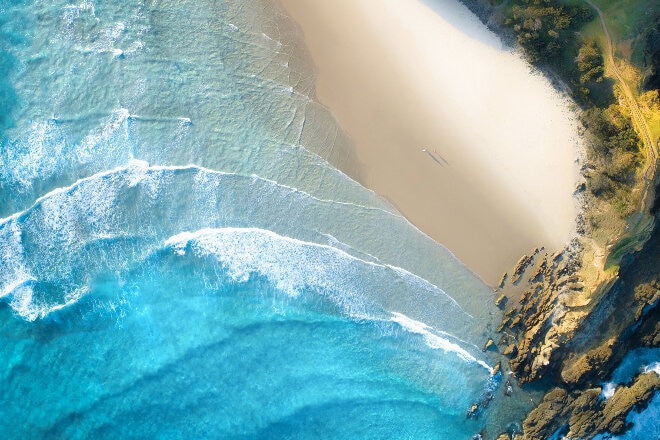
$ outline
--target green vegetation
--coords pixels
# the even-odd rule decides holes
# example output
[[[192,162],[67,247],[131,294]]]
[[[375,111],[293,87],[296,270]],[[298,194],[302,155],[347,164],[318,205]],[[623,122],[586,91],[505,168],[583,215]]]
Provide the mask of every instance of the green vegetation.
[[[574,98],[585,108],[594,105],[604,107],[614,102],[611,81],[604,81],[604,59],[600,48],[594,38],[580,32],[583,27],[597,18],[594,12],[584,1],[534,0],[511,0],[505,9],[504,25],[511,29],[530,62],[540,67],[549,67],[567,81],[574,94]]]
[[[610,200],[616,212],[622,217],[628,216],[634,207],[629,204],[630,199],[629,195],[636,183],[636,173],[642,163],[641,152],[642,145],[629,120],[622,112],[620,106],[613,104],[605,109],[595,106],[589,108],[583,113],[582,120],[589,132],[590,146],[586,156],[592,169],[587,173],[587,186],[593,195],[606,200]]]
[[[555,0],[512,0],[508,6],[507,17],[503,23],[514,30],[517,41],[524,50],[527,56],[532,63],[542,62],[556,65],[560,60],[563,50],[572,45],[573,35],[580,25],[592,19],[594,13],[586,6],[566,6]]]
[[[592,0],[605,14],[606,22],[613,39],[620,43],[617,47],[617,52],[640,67],[649,61],[644,59],[652,54],[647,46],[649,34],[659,31],[657,27],[660,16],[660,9],[657,0]]]
[[[589,250],[583,253],[583,275],[587,284],[601,282],[615,273],[621,259],[625,254],[640,248],[650,235],[653,217],[650,213],[649,185],[656,170],[654,163],[660,131],[660,101],[658,93],[660,86],[660,7],[655,0],[590,0],[601,10],[607,31],[603,29],[600,16],[587,0],[462,0],[467,3],[487,2],[494,8],[489,18],[508,29],[530,62],[550,74],[581,108],[580,117],[587,131],[585,136],[586,158],[581,168],[587,184],[577,187],[583,192],[588,207],[580,230],[585,233],[584,242]]]
[[[594,80],[597,83],[602,82],[604,70],[604,62],[602,54],[596,44],[595,40],[589,39],[583,43],[578,52],[578,55],[575,60],[578,70],[580,73],[580,84],[586,84]]]
[[[504,17],[503,24],[512,30],[518,43],[530,61],[537,66],[557,72],[569,87],[574,99],[583,108],[582,121],[588,132],[587,164],[585,171],[588,192],[602,205],[600,210],[623,219],[632,214],[639,201],[632,195],[640,183],[640,171],[643,165],[643,145],[631,122],[628,109],[619,105],[615,96],[614,81],[605,76],[605,62],[601,46],[602,42],[596,39],[597,34],[592,31],[584,32],[598,19],[593,9],[583,0],[510,0],[503,10]]]

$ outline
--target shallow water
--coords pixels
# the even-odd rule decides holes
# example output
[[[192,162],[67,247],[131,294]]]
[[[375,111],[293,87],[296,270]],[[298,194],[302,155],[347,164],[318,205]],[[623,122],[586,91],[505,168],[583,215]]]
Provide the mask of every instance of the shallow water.
[[[442,246],[429,239],[386,203],[335,168],[351,160],[350,144],[327,111],[313,99],[313,78],[297,51],[285,18],[267,2],[245,5],[240,1],[79,3],[0,2],[2,93],[0,187],[0,359],[4,367],[0,384],[0,430],[5,438],[224,437],[357,438],[467,438],[485,424],[504,427],[509,420],[496,418],[498,397],[477,421],[465,419],[466,409],[500,384],[489,375],[495,359],[479,350],[499,316],[492,303],[492,292]]]

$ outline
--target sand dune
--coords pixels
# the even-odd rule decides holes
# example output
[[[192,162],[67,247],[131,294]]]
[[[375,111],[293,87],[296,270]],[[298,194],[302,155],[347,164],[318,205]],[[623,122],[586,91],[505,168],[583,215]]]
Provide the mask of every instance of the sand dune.
[[[545,78],[535,73],[517,54],[510,51],[461,4],[451,0],[280,0],[286,11],[299,25],[317,70],[316,95],[333,113],[355,144],[360,182],[386,198],[422,230],[447,247],[486,281],[494,284],[503,270],[512,266],[521,254],[536,246],[562,247],[573,231],[576,209],[572,195],[577,177],[577,136],[570,109]]]

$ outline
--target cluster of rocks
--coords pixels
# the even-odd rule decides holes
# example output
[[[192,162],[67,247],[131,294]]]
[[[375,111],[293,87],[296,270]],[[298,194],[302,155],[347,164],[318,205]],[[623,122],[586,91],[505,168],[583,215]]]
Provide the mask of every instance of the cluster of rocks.
[[[576,319],[572,312],[576,297],[585,289],[578,276],[579,263],[578,254],[580,249],[577,243],[563,251],[552,254],[544,253],[538,248],[531,256],[524,256],[515,267],[511,279],[511,285],[517,285],[530,268],[532,273],[527,282],[527,287],[519,298],[508,301],[506,288],[496,299],[496,305],[505,308],[510,302],[498,331],[501,335],[498,345],[502,353],[510,358],[510,367],[520,383],[525,383],[542,378],[551,369],[554,351],[571,337],[576,327]]]
[[[523,424],[523,433],[516,429],[500,435],[496,440],[515,439],[546,439],[554,436],[587,439],[604,432],[620,434],[629,428],[626,418],[630,411],[641,409],[660,388],[660,379],[654,371],[640,373],[628,383],[619,385],[611,395],[602,392],[601,385],[608,380],[627,353],[639,347],[660,347],[660,234],[657,227],[660,215],[659,176],[656,180],[655,205],[648,213],[655,217],[655,227],[649,226],[644,237],[632,236],[645,247],[635,254],[622,257],[619,273],[601,271],[597,285],[586,285],[581,276],[581,264],[584,254],[581,239],[589,246],[589,225],[585,218],[588,207],[577,219],[576,232],[580,236],[561,252],[551,253],[538,249],[520,259],[511,272],[503,275],[496,291],[495,304],[504,311],[504,318],[498,330],[499,337],[486,343],[484,350],[496,349],[507,358],[512,377],[520,385],[541,382],[550,389],[536,408],[529,413]],[[510,45],[516,44],[514,34],[502,25],[496,2],[488,0],[460,0]],[[575,189],[575,196],[581,199],[586,192],[586,184],[581,181]],[[543,71],[556,80],[560,91],[568,89],[552,72]],[[586,162],[582,169],[583,176],[589,166]],[[475,439],[486,438],[478,434]]]
[[[624,385],[617,387],[613,395],[607,399],[603,397],[601,387],[595,387],[573,391],[560,387],[556,387],[546,394],[540,404],[528,415],[523,424],[524,438],[533,439],[546,439],[553,433],[562,430],[564,435],[569,438],[592,439],[597,433],[608,432],[616,435],[621,434],[629,427],[625,419],[631,410],[643,406],[660,388],[660,377],[654,370],[637,375],[630,385]]]
[[[601,387],[628,352],[639,347],[660,347],[660,237],[656,231],[643,250],[622,266],[618,274],[595,288],[585,286],[580,277],[580,244],[574,243],[563,251],[552,254],[537,249],[533,254],[522,258],[513,270],[511,277],[503,276],[496,301],[505,311],[499,330],[500,338],[496,343],[498,350],[508,358],[510,370],[520,385],[545,379],[552,386],[540,403],[523,421],[523,439],[545,439],[558,432],[571,438],[589,439],[601,432],[620,434],[629,428],[625,418],[631,410],[643,407],[660,388],[660,377],[653,371],[641,373],[629,383],[618,386],[611,396],[605,396]],[[522,280],[525,288],[516,291],[513,286]],[[515,438],[510,433],[501,438]]]

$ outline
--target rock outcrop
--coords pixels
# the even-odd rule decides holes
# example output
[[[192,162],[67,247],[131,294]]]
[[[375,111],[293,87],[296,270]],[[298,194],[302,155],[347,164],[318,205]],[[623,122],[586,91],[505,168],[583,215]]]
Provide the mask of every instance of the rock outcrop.
[[[560,430],[569,438],[592,439],[597,433],[608,432],[619,435],[627,429],[626,418],[630,411],[642,407],[660,388],[660,376],[653,371],[637,375],[632,384],[619,386],[608,400],[604,398],[599,387],[573,392],[560,387],[555,388],[546,394],[542,401],[528,416],[523,424],[524,438],[531,439],[543,439]]]
[[[589,439],[602,432],[620,434],[629,428],[625,418],[630,411],[642,407],[660,388],[660,378],[653,370],[639,375],[629,384],[620,385],[607,400],[601,391],[601,384],[609,380],[613,371],[629,351],[641,347],[660,347],[660,232],[656,229],[642,250],[629,257],[614,276],[595,289],[589,289],[581,282],[579,259],[580,247],[575,245],[561,253],[539,255],[523,274],[531,273],[521,297],[507,305],[501,327],[498,347],[501,353],[508,357],[511,370],[521,385],[544,378],[554,384],[536,408],[529,413],[523,424],[524,439],[544,439],[561,430],[562,434],[572,438]],[[507,285],[500,294],[507,295]]]
[[[595,168],[587,156],[582,168],[583,178],[576,188],[575,195],[583,204],[576,226],[577,238],[564,250],[552,253],[536,249],[532,255],[523,256],[513,268],[502,276],[496,290],[495,304],[505,312],[495,340],[499,351],[508,358],[512,376],[521,386],[533,382],[550,387],[539,405],[529,413],[523,424],[525,439],[548,439],[558,432],[571,438],[589,439],[602,432],[620,434],[628,428],[626,417],[632,409],[642,407],[660,388],[658,375],[652,371],[638,375],[631,383],[618,386],[608,399],[603,394],[600,385],[608,380],[627,353],[639,347],[660,347],[660,234],[658,230],[660,214],[660,183],[656,163],[649,162],[645,182],[641,182],[623,197],[632,198],[637,193],[644,195],[625,225],[621,221],[607,230],[608,212],[589,188],[588,176]],[[499,35],[514,45],[518,35],[505,25],[508,3],[485,0],[461,0]],[[569,90],[564,81],[549,69],[544,71],[561,90]],[[511,433],[503,433],[497,440],[511,438]],[[579,127],[579,136],[585,135],[586,127]]]
[[[506,312],[505,317],[499,330],[502,334],[499,345],[501,350],[511,356],[510,363],[511,368],[520,383],[526,383],[544,377],[550,368],[554,350],[571,337],[583,313],[578,307],[574,310],[573,305],[581,302],[576,300],[584,288],[576,274],[579,267],[579,244],[576,240],[565,252],[540,255],[538,249],[531,257],[523,257],[513,270],[512,284],[521,279],[526,270],[531,267],[532,275],[528,281],[528,286],[516,304],[512,304]],[[538,256],[536,266],[531,266],[534,256]]]

